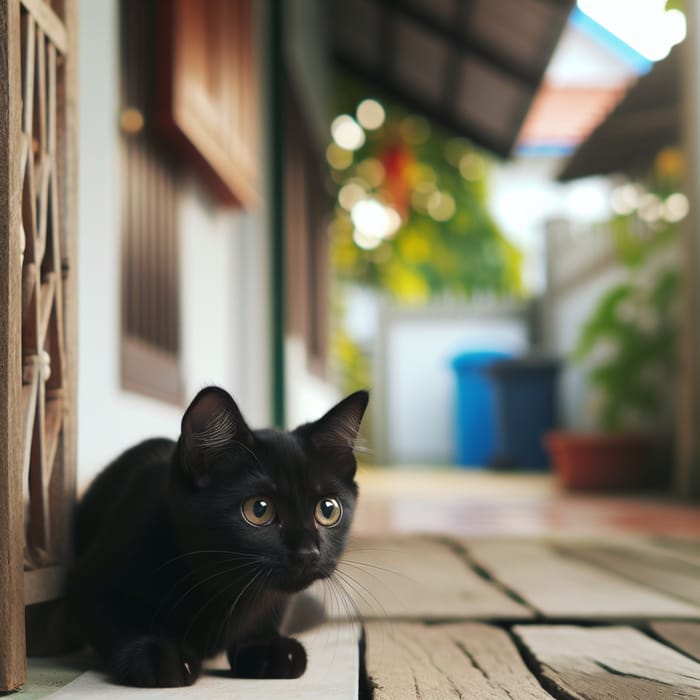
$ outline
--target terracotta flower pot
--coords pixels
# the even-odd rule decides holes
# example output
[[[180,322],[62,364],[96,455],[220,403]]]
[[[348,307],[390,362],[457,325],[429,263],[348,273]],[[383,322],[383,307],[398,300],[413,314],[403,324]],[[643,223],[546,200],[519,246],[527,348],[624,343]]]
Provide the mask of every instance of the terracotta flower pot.
[[[582,490],[630,490],[644,488],[653,485],[653,477],[651,459],[653,445],[650,439],[640,434],[618,434],[592,433],[590,434],[558,431],[549,433],[545,437],[545,444],[549,452],[554,469],[560,481],[566,488]]]

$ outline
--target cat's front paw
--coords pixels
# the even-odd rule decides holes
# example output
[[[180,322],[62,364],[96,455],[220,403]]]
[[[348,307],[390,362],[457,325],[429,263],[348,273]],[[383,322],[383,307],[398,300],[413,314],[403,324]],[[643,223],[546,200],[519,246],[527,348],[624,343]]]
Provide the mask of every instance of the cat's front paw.
[[[256,678],[281,679],[298,678],[304,673],[307,663],[307,657],[304,647],[296,639],[279,637],[268,642],[240,647],[234,651],[229,651],[229,662],[234,676],[244,678]]]
[[[113,680],[120,684],[139,687],[177,687],[193,685],[199,675],[201,668],[201,661],[195,652],[185,646],[181,646],[169,639],[154,637],[144,637],[129,642],[112,657],[111,668]]]

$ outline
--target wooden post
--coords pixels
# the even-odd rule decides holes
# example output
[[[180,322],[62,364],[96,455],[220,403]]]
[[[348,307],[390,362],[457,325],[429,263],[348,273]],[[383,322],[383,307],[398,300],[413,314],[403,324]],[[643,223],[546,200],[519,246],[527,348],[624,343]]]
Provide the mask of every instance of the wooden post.
[[[694,1],[685,4],[688,33],[685,41],[681,48],[683,52],[682,96],[683,102],[683,137],[682,150],[686,157],[685,189],[690,201],[690,211],[682,226],[683,266],[684,291],[681,326],[681,364],[677,434],[678,438],[678,453],[673,485],[677,493],[685,498],[700,499],[700,241],[700,69],[700,8]]]
[[[51,505],[58,510],[60,532],[55,533],[60,542],[60,554],[65,566],[70,565],[73,556],[71,539],[73,507],[75,501],[77,473],[77,450],[78,308],[78,114],[78,39],[77,0],[63,0],[64,20],[67,36],[67,53],[65,59],[65,73],[63,113],[60,117],[66,127],[63,132],[65,148],[61,165],[63,190],[62,226],[63,238],[61,247],[62,255],[64,341],[67,349],[65,373],[66,387],[65,407],[66,413],[64,418],[61,491],[53,496],[59,502]]]
[[[24,245],[20,219],[20,127],[21,123],[20,14],[19,0],[0,0],[0,531],[0,690],[13,690],[24,684],[26,673],[24,611],[24,576],[23,565],[24,523],[21,457],[22,440],[21,395],[21,268]]]

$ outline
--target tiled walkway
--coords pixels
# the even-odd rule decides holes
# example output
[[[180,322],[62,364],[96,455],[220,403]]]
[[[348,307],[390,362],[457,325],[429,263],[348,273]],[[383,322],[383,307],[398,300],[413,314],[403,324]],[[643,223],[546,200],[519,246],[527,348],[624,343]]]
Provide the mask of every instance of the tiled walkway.
[[[517,475],[488,472],[429,469],[377,470],[364,469],[359,474],[360,499],[354,527],[356,534],[430,532],[469,536],[514,536],[568,534],[649,534],[700,538],[700,509],[650,493],[631,496],[599,494],[562,493],[550,475]]]

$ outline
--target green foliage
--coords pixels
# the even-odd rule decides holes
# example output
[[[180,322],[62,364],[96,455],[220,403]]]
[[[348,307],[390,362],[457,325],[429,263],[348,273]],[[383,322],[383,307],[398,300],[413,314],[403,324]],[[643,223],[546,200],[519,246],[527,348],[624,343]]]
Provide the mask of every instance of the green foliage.
[[[491,294],[499,296],[520,296],[524,294],[521,274],[522,254],[497,227],[486,206],[488,174],[491,158],[463,139],[457,139],[429,124],[427,120],[387,101],[382,101],[386,111],[386,121],[380,129],[366,131],[366,142],[357,152],[340,154],[352,160],[351,165],[334,169],[333,176],[339,187],[350,182],[360,183],[370,197],[394,208],[402,215],[402,224],[397,233],[372,250],[361,249],[353,239],[354,226],[348,211],[338,205],[331,231],[334,268],[339,279],[382,289],[399,302],[422,303],[433,297],[445,294],[467,297],[477,294]],[[340,81],[339,111],[354,114],[357,104],[368,94],[363,87],[351,81]]]
[[[670,247],[677,244],[678,224],[660,221],[650,225],[640,220],[635,211],[626,215],[614,217],[610,224],[619,260],[627,271],[626,279],[606,292],[598,302],[592,314],[582,329],[574,355],[574,360],[590,362],[589,381],[598,391],[599,402],[597,418],[601,428],[613,431],[663,428],[658,419],[671,403],[677,365],[680,276],[677,261],[673,255],[668,255]]]

